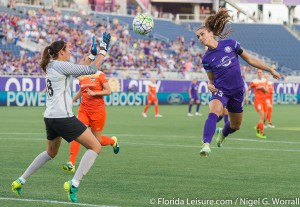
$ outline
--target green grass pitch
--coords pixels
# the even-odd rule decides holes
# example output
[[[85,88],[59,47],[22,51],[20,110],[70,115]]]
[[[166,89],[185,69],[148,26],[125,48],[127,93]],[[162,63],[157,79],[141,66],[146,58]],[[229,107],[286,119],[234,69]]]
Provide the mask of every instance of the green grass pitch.
[[[299,111],[299,105],[274,105],[273,121],[276,129],[265,129],[268,139],[264,140],[256,138],[254,128],[258,120],[258,116],[254,110],[253,106],[245,106],[243,122],[241,130],[230,136],[222,148],[216,148],[214,139],[212,143],[212,153],[209,158],[199,157],[204,123],[208,113],[208,106],[201,106],[202,117],[187,117],[187,105],[181,106],[160,106],[160,112],[163,118],[155,118],[153,105],[148,112],[148,118],[144,118],[140,115],[144,107],[107,107],[107,119],[104,134],[117,136],[121,147],[120,154],[114,155],[111,147],[103,147],[102,151],[89,173],[85,176],[80,185],[78,193],[78,201],[86,206],[118,206],[131,207],[166,206],[161,199],[170,200],[210,200],[228,199],[238,203],[226,206],[250,206],[242,204],[239,199],[243,198],[247,200],[267,198],[271,206],[276,206],[270,202],[272,198],[293,199],[299,197],[300,120]],[[63,171],[62,166],[68,159],[69,144],[63,140],[59,153],[55,159],[49,162],[29,179],[24,187],[22,196],[16,197],[11,190],[10,183],[20,176],[36,156],[46,148],[45,129],[42,114],[44,107],[0,107],[0,207],[31,206],[69,206],[67,196],[63,188],[63,183],[72,178],[72,174]],[[82,148],[79,155],[80,159],[85,150]],[[186,203],[178,206],[193,206]],[[222,120],[217,126],[224,125]],[[255,206],[264,206],[260,203]],[[16,198],[21,200],[12,200]]]

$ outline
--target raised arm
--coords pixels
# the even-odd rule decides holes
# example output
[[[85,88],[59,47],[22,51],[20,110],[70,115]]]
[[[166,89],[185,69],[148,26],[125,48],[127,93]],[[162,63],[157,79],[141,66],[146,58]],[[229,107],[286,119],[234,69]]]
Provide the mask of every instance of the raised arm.
[[[243,59],[249,64],[254,67],[261,69],[265,71],[270,72],[275,79],[280,79],[280,77],[281,77],[279,73],[272,68],[264,64],[260,61],[257,59],[253,57],[249,54],[247,52],[243,51],[240,55],[241,58]]]

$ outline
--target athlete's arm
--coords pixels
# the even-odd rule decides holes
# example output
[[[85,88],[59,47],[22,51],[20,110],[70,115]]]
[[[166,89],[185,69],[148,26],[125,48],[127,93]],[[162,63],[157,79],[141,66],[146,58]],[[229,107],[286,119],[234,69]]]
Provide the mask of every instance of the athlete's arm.
[[[110,87],[107,81],[106,83],[104,83],[102,84],[103,88],[103,90],[101,91],[97,91],[97,92],[90,90],[92,89],[87,88],[86,91],[88,95],[95,96],[103,96],[110,95],[111,92]]]
[[[281,75],[272,68],[262,63],[257,59],[251,56],[251,55],[244,51],[242,51],[242,54],[241,52],[240,57],[246,61],[246,62],[252,66],[263,70],[271,73],[275,79],[280,79]]]
[[[254,85],[250,84],[246,91],[245,97],[244,101],[247,103],[249,99],[248,100],[249,93],[253,86]]]
[[[191,92],[192,88],[190,87],[188,91],[189,95],[189,98],[192,98]]]
[[[218,89],[216,89],[213,83],[214,77],[214,76],[213,72],[208,72],[207,70],[207,75],[209,80],[208,81],[208,89],[213,93],[219,92],[218,91]]]
[[[73,101],[73,103],[77,100],[82,96],[82,93],[80,89],[74,97],[72,101]]]

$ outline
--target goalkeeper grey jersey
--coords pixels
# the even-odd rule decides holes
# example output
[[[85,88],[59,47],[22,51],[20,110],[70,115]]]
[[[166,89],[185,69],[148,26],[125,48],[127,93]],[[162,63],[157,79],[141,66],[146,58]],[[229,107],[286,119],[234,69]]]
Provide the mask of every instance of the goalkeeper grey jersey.
[[[62,61],[51,60],[47,67],[46,72],[46,85],[47,89],[46,108],[44,115],[45,118],[63,118],[70,117],[74,116],[72,110],[72,105],[71,86],[72,76],[77,77],[83,75],[92,74],[96,73],[98,68],[92,64],[88,66],[75,64],[70,62]]]

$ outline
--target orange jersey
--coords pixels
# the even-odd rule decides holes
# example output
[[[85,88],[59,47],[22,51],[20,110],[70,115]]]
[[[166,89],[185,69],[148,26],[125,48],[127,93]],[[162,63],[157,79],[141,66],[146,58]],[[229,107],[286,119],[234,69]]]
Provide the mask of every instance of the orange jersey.
[[[267,85],[268,91],[266,94],[266,98],[268,99],[272,99],[272,98],[274,91],[274,83],[269,81],[267,81]]]
[[[152,97],[153,98],[157,96],[157,91],[156,93],[157,88],[156,84],[150,84],[149,87],[149,92],[148,96]]]
[[[105,109],[105,104],[102,96],[94,96],[88,95],[86,91],[85,90],[89,88],[91,90],[95,92],[98,92],[103,90],[103,84],[108,82],[104,73],[101,72],[100,74],[96,74],[90,75],[81,76],[78,78],[79,80],[80,89],[82,93],[82,100],[80,106],[84,108],[89,111],[93,111],[97,110],[101,108]]]
[[[267,85],[267,80],[265,79],[254,79],[254,80],[250,82],[250,87],[253,88],[254,92],[254,101],[265,101],[266,99],[266,91],[265,93],[263,89],[258,89],[258,87],[266,87]]]

